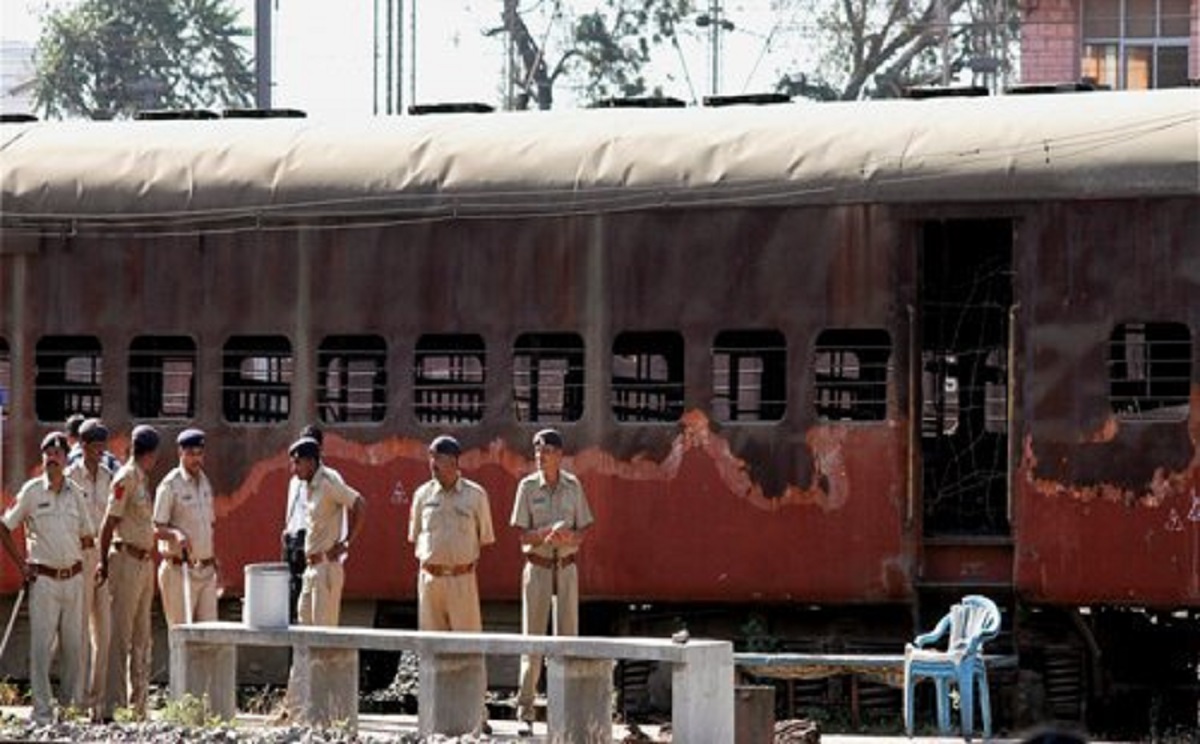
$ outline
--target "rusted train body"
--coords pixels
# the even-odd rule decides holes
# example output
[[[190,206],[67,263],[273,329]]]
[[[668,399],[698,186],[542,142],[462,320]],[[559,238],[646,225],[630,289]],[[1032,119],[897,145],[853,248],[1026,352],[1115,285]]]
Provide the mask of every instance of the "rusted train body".
[[[549,424],[562,430],[597,517],[580,565],[594,630],[639,628],[638,613],[662,608],[698,628],[785,650],[902,639],[958,593],[982,590],[1005,602],[1012,647],[1034,675],[1076,674],[1076,706],[1125,684],[1150,690],[1145,669],[1185,660],[1170,694],[1194,688],[1200,599],[1200,136],[1200,92],[1176,91],[726,108],[412,117],[349,124],[298,119],[7,124],[0,127],[0,388],[4,397],[3,490],[7,499],[36,468],[38,439],[74,411],[103,416],[119,433],[145,421],[170,434],[193,424],[209,431],[208,467],[219,494],[218,544],[225,586],[239,594],[244,564],[276,559],[288,472],[287,445],[306,422],[327,429],[326,458],[368,497],[369,523],[348,564],[347,600],[396,607],[413,603],[416,565],[404,537],[409,493],[428,476],[425,445],[449,431],[465,443],[464,471],[489,489],[499,536],[478,567],[485,602],[517,602],[520,566],[517,536],[506,525],[517,480],[531,469],[530,434]]]

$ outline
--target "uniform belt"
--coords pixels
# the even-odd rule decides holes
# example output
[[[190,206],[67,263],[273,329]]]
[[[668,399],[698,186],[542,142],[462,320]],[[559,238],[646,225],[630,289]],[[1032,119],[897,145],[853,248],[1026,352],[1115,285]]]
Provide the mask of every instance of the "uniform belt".
[[[167,559],[172,565],[180,566],[186,563],[193,568],[201,568],[215,565],[216,561],[215,557],[196,560],[186,560],[181,557],[173,556],[168,556]]]
[[[122,550],[127,553],[132,557],[140,561],[149,561],[152,557],[152,551],[149,549],[143,549],[126,542],[119,541],[114,543],[114,547],[118,550]]]
[[[41,564],[32,564],[37,575],[47,577],[58,580],[65,580],[70,579],[82,572],[83,566],[82,561],[78,561],[68,568],[55,568]]]
[[[451,577],[464,575],[472,573],[475,568],[475,563],[459,564],[447,564],[425,563],[420,566],[424,572],[436,577]]]
[[[576,563],[576,555],[572,554],[556,559],[548,558],[532,553],[525,553],[526,561],[536,566],[547,569],[564,568]]]

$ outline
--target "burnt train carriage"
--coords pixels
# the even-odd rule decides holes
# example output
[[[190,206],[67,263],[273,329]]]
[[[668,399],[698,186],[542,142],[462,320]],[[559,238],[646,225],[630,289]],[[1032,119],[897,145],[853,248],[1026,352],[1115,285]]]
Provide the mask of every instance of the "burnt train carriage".
[[[425,442],[448,430],[465,442],[464,469],[489,489],[496,522],[506,523],[516,480],[530,469],[529,434],[550,423],[563,429],[598,518],[580,568],[592,631],[654,630],[655,613],[765,648],[895,648],[949,597],[980,589],[1021,610],[1005,617],[1025,667],[1045,688],[1050,715],[1081,715],[1089,693],[1194,685],[1200,581],[1200,376],[1195,339],[1200,323],[1199,94],[1176,91],[680,110],[619,110],[375,120],[349,125],[295,119],[11,124],[0,127],[0,387],[4,392],[3,492],[10,498],[37,459],[37,437],[75,410],[102,415],[118,431],[147,420],[170,433],[193,424],[209,430],[209,469],[220,496],[217,534],[225,584],[238,593],[243,565],[276,557],[290,438],[310,420],[327,427],[327,458],[368,496],[370,521],[350,563],[346,597],[367,607],[412,603],[415,566],[403,537],[409,494],[427,475]],[[494,607],[518,599],[517,535],[502,528],[479,568],[482,594]],[[1185,667],[1151,680],[1148,671],[1183,658]]]

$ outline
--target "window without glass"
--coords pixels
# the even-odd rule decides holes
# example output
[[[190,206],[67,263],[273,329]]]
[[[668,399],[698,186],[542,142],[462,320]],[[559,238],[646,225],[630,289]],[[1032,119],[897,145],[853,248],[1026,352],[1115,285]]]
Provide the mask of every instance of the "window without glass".
[[[518,337],[514,346],[513,369],[514,403],[517,420],[523,422],[570,422],[579,420],[582,416],[584,396],[584,348],[582,338],[574,333],[528,333]]]
[[[782,419],[786,405],[786,343],[782,333],[775,330],[745,330],[741,331],[723,331],[717,335],[712,351],[713,381],[713,417],[720,421],[773,421]]]
[[[683,413],[684,390],[683,369],[683,338],[678,332],[624,332],[614,339],[612,365],[612,404],[614,414],[618,421],[665,422],[676,422]]]
[[[222,371],[223,380],[222,393],[224,416],[228,421],[238,423],[269,423],[286,421],[290,414],[290,386],[293,378],[294,362],[290,341],[285,336],[236,336],[230,338],[224,347]]]
[[[1102,84],[1121,89],[1137,89],[1179,87],[1188,85],[1188,48],[1190,32],[1189,0],[1085,0],[1083,4],[1083,49],[1081,74]]]
[[[129,362],[129,408],[131,416],[136,419],[187,419],[195,417],[195,373],[197,361],[197,351],[195,341],[188,337],[141,336],[134,338],[130,345]]]
[[[79,413],[89,417],[100,416],[102,407],[101,394],[102,369],[101,346],[98,338],[91,336],[47,336],[39,340],[36,347],[35,405],[37,418],[45,422],[62,423],[70,414]]]
[[[889,333],[880,329],[827,329],[819,334],[815,345],[814,376],[816,411],[819,419],[827,421],[881,421],[887,417],[887,382],[890,370],[891,349]]]
[[[1192,342],[1189,329],[1185,324],[1170,322],[1123,323],[1115,328],[1110,338],[1109,359],[1110,400],[1113,411],[1128,420],[1181,420],[1187,417],[1192,371]]]
[[[354,336],[326,336],[318,350],[318,367],[317,406],[319,419],[326,423],[371,422],[384,420],[387,402],[386,343],[382,337],[372,335]]]
[[[419,338],[415,349],[414,382],[414,411],[418,422],[434,424],[469,424],[481,422],[484,414],[486,362],[484,341],[481,336],[472,334],[428,334]]]

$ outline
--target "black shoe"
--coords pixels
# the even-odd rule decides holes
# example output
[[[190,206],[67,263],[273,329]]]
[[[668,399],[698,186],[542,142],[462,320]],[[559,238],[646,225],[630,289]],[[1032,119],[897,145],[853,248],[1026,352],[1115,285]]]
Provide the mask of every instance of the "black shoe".
[[[525,737],[533,736],[533,722],[529,721],[522,721],[518,728],[518,736]]]
[[[482,724],[480,730],[482,734],[487,735],[491,735],[493,732],[492,728],[489,722],[485,720]]]

